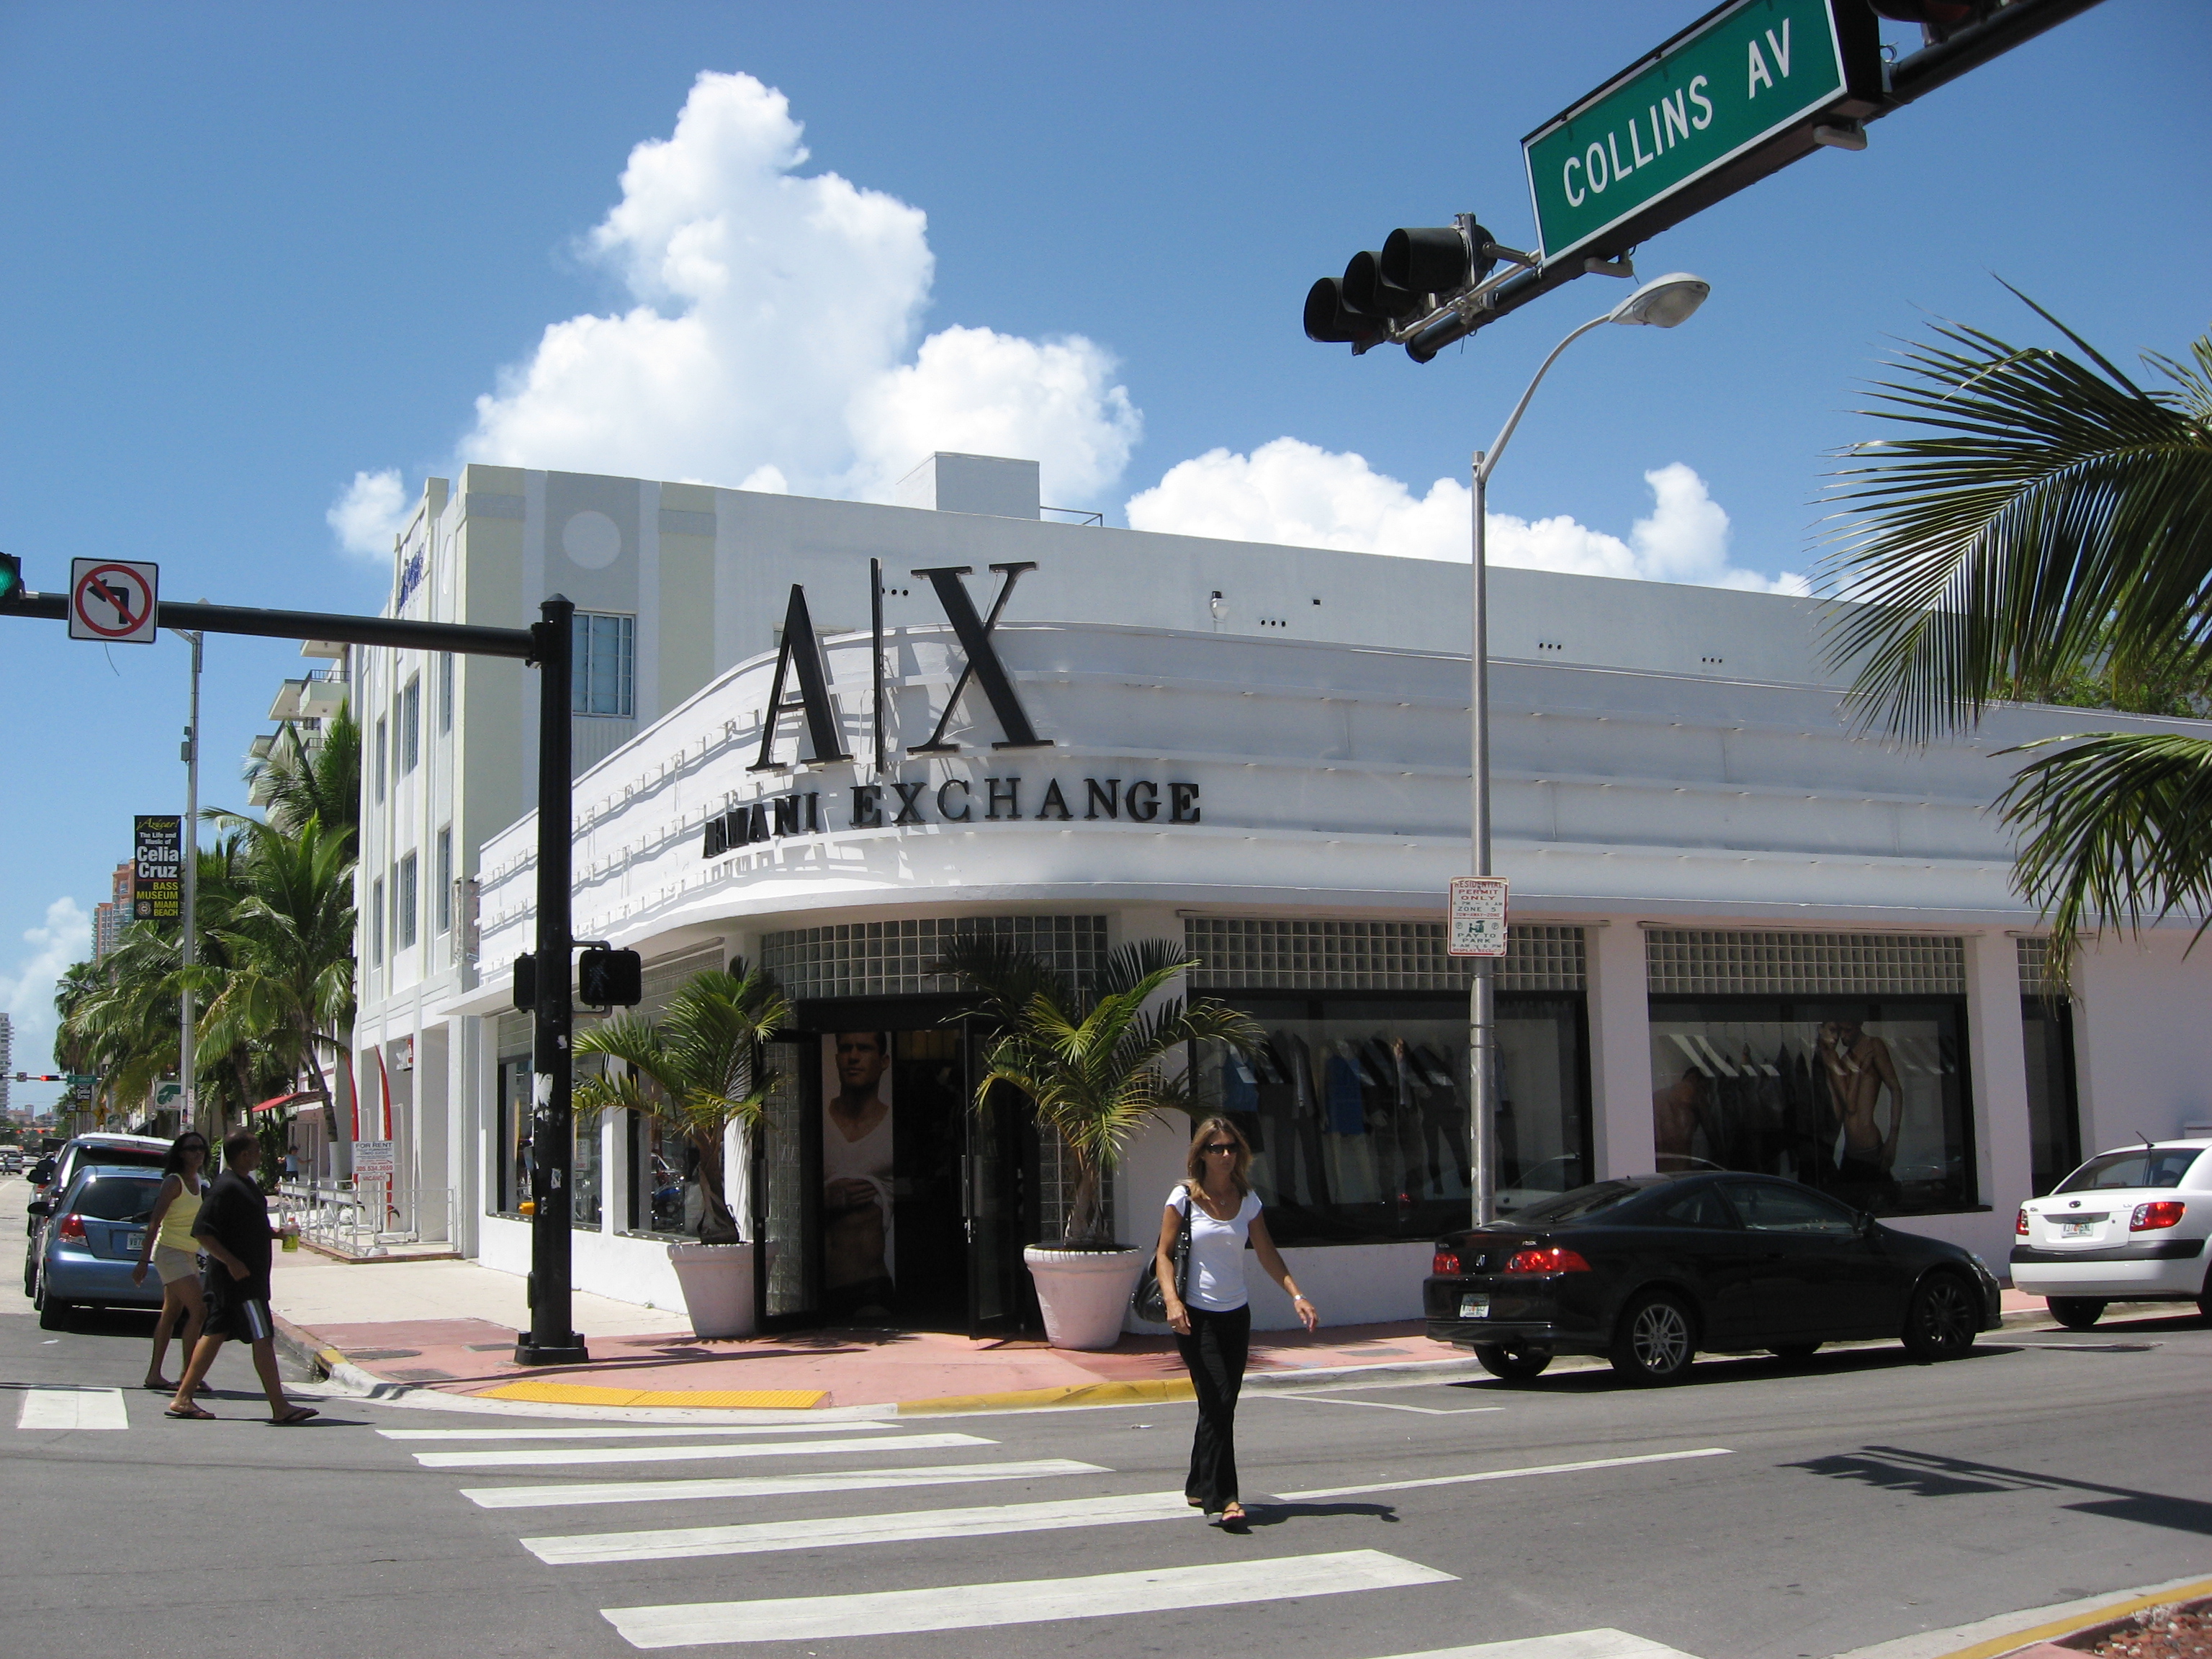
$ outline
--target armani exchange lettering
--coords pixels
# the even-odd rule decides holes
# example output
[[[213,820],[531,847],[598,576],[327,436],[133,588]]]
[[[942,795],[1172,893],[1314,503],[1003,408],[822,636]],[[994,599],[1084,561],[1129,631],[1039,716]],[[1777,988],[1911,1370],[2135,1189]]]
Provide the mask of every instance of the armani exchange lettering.
[[[980,793],[972,781],[957,776],[932,786],[927,780],[891,780],[850,786],[848,828],[857,829],[920,827],[935,823],[1121,821],[1179,825],[1200,823],[1200,785],[1192,781],[1085,778],[1071,790],[1056,777],[1047,778],[1041,793],[1025,800],[1023,777],[1011,775],[985,777]],[[711,859],[755,843],[831,830],[819,791],[767,797],[727,809],[706,822],[702,856]]]

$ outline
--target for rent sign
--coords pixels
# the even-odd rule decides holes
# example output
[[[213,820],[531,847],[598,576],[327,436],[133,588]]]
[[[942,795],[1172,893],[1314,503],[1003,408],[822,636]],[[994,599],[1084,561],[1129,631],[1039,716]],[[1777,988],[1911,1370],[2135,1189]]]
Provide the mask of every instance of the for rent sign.
[[[1700,21],[1522,141],[1544,262],[1579,254],[1632,219],[1655,217],[1645,235],[1693,210],[1654,216],[1651,211],[1733,166],[1750,163],[1742,184],[1809,149],[1808,123],[1879,83],[1878,46],[1863,0],[1735,0]],[[1771,145],[1787,151],[1760,166],[1762,149]]]

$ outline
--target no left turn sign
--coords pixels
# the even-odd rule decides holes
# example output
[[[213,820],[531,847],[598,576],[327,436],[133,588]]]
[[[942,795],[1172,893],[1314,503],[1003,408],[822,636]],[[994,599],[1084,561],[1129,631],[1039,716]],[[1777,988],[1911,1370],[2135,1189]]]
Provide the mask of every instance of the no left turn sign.
[[[80,558],[72,561],[69,629],[70,638],[106,642],[153,642],[157,631],[157,567],[156,563]]]

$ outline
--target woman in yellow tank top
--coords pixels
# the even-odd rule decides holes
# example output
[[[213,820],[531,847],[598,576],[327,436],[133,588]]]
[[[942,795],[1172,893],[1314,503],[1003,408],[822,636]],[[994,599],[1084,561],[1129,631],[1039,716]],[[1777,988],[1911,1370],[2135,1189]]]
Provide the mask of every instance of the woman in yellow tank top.
[[[198,1132],[188,1131],[174,1140],[164,1163],[165,1178],[157,1194],[133,1276],[133,1283],[143,1283],[150,1261],[163,1283],[163,1299],[144,1387],[152,1391],[174,1393],[177,1385],[162,1378],[163,1364],[173,1334],[178,1336],[188,1359],[201,1333],[205,1315],[198,1260],[201,1247],[191,1231],[202,1204],[204,1188],[202,1175],[209,1152],[208,1142]]]

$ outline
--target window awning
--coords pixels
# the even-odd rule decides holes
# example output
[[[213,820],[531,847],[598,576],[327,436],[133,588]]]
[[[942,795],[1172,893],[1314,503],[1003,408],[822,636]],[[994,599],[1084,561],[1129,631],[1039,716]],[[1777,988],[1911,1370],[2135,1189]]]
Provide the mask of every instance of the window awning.
[[[252,1113],[265,1112],[295,1107],[305,1103],[323,1101],[325,1093],[321,1091],[307,1091],[284,1094],[258,1103],[248,1109]]]

